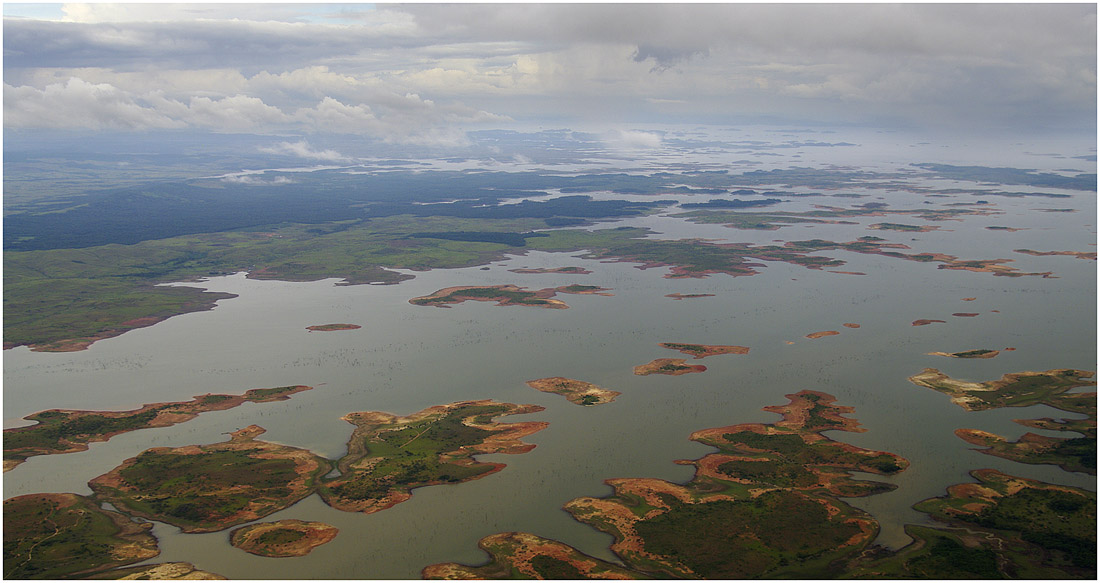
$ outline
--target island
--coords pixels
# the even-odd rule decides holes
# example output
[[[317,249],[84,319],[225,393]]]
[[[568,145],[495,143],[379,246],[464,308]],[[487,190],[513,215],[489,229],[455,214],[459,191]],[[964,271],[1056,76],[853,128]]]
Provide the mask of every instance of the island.
[[[577,519],[615,537],[611,549],[623,562],[623,566],[612,565],[557,542],[524,533],[503,533],[485,538],[478,544],[492,556],[488,564],[478,567],[449,563],[429,566],[421,573],[427,578],[508,578],[516,576],[555,578],[711,578],[718,579],[781,578],[813,579],[837,576],[837,566],[858,558],[877,533],[877,524],[871,515],[840,500],[844,497],[866,496],[891,490],[893,485],[853,478],[852,471],[889,475],[905,470],[909,462],[898,456],[834,441],[823,435],[823,431],[861,431],[857,421],[842,416],[852,408],[836,406],[832,396],[811,390],[789,395],[790,404],[764,409],[784,416],[774,424],[745,424],[698,431],[690,439],[719,449],[699,460],[676,462],[696,467],[695,477],[684,485],[648,478],[606,480],[615,492],[605,498],[583,497],[567,502],[564,508]]]
[[[751,349],[747,347],[731,345],[710,345],[664,342],[659,346],[691,355],[696,359],[700,359],[709,356],[725,354],[748,354]]]
[[[360,325],[341,323],[334,323],[336,324],[313,325],[307,327],[307,330],[312,331],[339,331],[361,329]]]
[[[325,480],[320,489],[321,496],[330,505],[342,511],[374,513],[409,499],[413,488],[437,484],[458,483],[481,478],[505,468],[503,463],[476,461],[474,455],[493,453],[523,453],[535,448],[533,444],[523,443],[520,439],[545,428],[549,423],[532,421],[507,423],[495,422],[496,417],[538,412],[545,408],[535,405],[520,405],[481,400],[460,402],[431,407],[404,417],[378,411],[350,413],[342,418],[356,427],[348,443],[348,453],[336,463],[340,475]]]
[[[597,405],[611,402],[622,393],[602,388],[592,383],[561,377],[552,377],[526,381],[529,386],[539,391],[563,395],[571,402],[583,406]]]
[[[89,486],[100,500],[108,502],[125,513],[171,524],[188,533],[214,532],[239,524],[253,521],[288,507],[315,491],[318,481],[332,469],[330,462],[303,449],[255,440],[265,429],[252,425],[232,433],[229,441],[205,446],[163,447],[148,449],[109,472],[90,481]]]
[[[979,313],[963,313],[959,312],[961,313],[953,313],[952,316],[957,317],[976,317],[980,315]]]
[[[1095,374],[1091,372],[1074,369],[1058,369],[1041,372],[1006,373],[1001,380],[982,383],[971,383],[952,379],[934,369],[926,369],[922,373],[909,379],[915,383],[950,395],[955,403],[970,411],[1044,404],[1064,411],[1086,415],[1086,419],[1015,419],[1016,423],[1038,429],[1079,433],[1081,437],[1063,438],[1026,433],[1016,441],[1009,441],[999,435],[976,429],[957,429],[954,434],[969,443],[982,447],[981,452],[1023,463],[1036,464],[1055,464],[1068,471],[1096,474],[1096,392],[1068,393],[1070,389],[1082,386],[1095,386],[1095,382],[1083,380]]]
[[[1017,249],[1013,252],[1035,256],[1072,256],[1080,259],[1097,260],[1097,252],[1054,251],[1041,252],[1028,249]]]
[[[573,285],[530,291],[511,284],[488,286],[460,286],[441,289],[429,295],[410,299],[409,302],[415,305],[432,306],[448,308],[452,304],[458,304],[468,301],[496,301],[498,306],[520,305],[556,309],[565,309],[570,307],[561,300],[552,299],[557,293],[610,296],[607,289],[597,286]]]
[[[895,223],[877,223],[868,226],[869,229],[876,230],[888,230],[906,232],[927,232],[939,229],[941,227],[928,225],[914,225]]]
[[[861,325],[857,323],[843,323],[842,326],[852,329],[857,329],[861,328]]]
[[[230,545],[252,554],[267,557],[294,557],[307,555],[315,548],[334,539],[338,533],[338,529],[327,524],[319,522],[308,522],[295,519],[253,524],[233,530],[230,534]]]
[[[3,579],[53,579],[86,577],[90,574],[146,560],[159,555],[156,539],[149,533],[152,524],[140,524],[117,512],[102,509],[97,501],[87,497],[69,493],[31,494],[5,499],[3,506],[4,542]]]
[[[975,350],[970,350],[951,353],[943,352],[934,352],[926,353],[930,355],[942,356],[946,357],[969,359],[986,359],[996,357],[1001,351],[989,349],[973,349]]]
[[[920,502],[913,507],[951,528],[937,528],[909,525],[905,531],[915,538],[913,543],[881,559],[875,557],[850,574],[857,578],[896,579],[900,578],[943,579],[1076,579],[1095,580],[1096,574],[1096,493],[1066,486],[1053,485],[1008,475],[991,469],[971,471],[978,482],[953,485],[948,488],[947,495]]]
[[[591,274],[592,271],[579,267],[571,266],[566,267],[550,268],[522,268],[509,270],[510,272],[524,274],[563,274],[584,275]]]
[[[671,298],[676,300],[691,299],[696,299],[706,297],[715,297],[715,294],[699,293],[689,294],[675,293],[667,294],[663,297]]]
[[[933,319],[919,319],[912,322],[912,326],[921,326],[928,325],[934,323],[947,323],[943,320]]]
[[[643,376],[654,374],[659,374],[675,376],[692,373],[700,373],[707,370],[705,366],[701,365],[686,365],[686,359],[668,358],[659,358],[643,365],[635,366],[633,370],[633,375]]]
[[[5,473],[32,456],[69,453],[88,450],[88,443],[106,441],[116,435],[145,428],[166,427],[190,420],[202,412],[226,410],[248,402],[261,403],[286,400],[295,393],[312,389],[304,384],[284,387],[252,389],[242,395],[210,394],[196,396],[192,401],[149,404],[132,411],[87,411],[54,409],[31,414],[23,419],[37,421],[35,425],[4,430],[3,437]]]
[[[808,334],[805,337],[809,339],[815,339],[829,336],[833,336],[841,334],[837,331],[821,331]]]

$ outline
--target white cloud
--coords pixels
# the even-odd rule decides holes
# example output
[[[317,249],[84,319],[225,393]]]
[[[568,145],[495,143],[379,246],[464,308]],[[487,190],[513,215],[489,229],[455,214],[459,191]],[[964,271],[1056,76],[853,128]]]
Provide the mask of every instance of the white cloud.
[[[260,147],[259,150],[266,153],[287,155],[291,155],[303,158],[330,161],[348,161],[347,157],[332,149],[322,150],[314,150],[305,140],[295,142],[282,142],[270,147]]]
[[[657,149],[662,146],[662,136],[656,133],[633,130],[622,131],[618,130],[613,130],[604,135],[604,141],[610,146],[618,149],[639,150],[643,149],[648,150]]]
[[[187,123],[172,118],[136,102],[132,96],[109,84],[95,84],[86,82],[78,78],[72,78],[63,83],[52,83],[39,90],[33,87],[4,85],[4,123],[6,127],[27,127],[136,130],[174,128],[184,127]]]

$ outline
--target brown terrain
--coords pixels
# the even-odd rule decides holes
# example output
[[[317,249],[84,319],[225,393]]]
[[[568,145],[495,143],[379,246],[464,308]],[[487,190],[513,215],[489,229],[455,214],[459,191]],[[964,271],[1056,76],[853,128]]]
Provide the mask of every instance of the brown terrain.
[[[307,555],[315,548],[334,539],[338,532],[338,528],[319,522],[307,522],[295,519],[289,519],[272,522],[253,524],[233,530],[230,534],[230,544],[252,554],[268,557],[294,557]]]

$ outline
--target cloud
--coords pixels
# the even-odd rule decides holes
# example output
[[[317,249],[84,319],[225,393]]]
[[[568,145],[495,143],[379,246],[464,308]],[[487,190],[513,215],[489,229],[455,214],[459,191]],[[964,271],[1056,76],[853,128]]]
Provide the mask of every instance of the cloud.
[[[302,158],[329,161],[348,161],[347,157],[332,149],[318,151],[313,149],[308,142],[303,140],[296,142],[281,142],[273,146],[267,147],[260,147],[259,150],[265,153],[296,156]]]
[[[26,86],[14,87],[4,84],[4,127],[24,127],[140,130],[185,127],[186,123],[171,117],[139,103],[131,96],[111,85],[88,83],[78,78],[72,78],[63,83],[50,84],[41,89]]]
[[[662,144],[662,136],[657,133],[632,130],[624,131],[614,130],[604,135],[604,141],[610,146],[618,149],[639,150],[643,149],[648,150],[661,148]]]
[[[275,176],[267,180],[261,176],[255,175],[249,175],[230,175],[222,177],[221,181],[226,183],[246,185],[247,186],[260,186],[283,185],[295,183],[289,177],[283,176]]]

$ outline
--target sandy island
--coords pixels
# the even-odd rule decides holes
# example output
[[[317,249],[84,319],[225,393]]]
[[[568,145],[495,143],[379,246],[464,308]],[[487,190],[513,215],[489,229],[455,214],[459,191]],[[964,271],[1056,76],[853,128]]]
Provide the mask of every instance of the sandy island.
[[[580,405],[597,405],[611,402],[622,393],[602,388],[594,384],[562,377],[551,377],[527,381],[527,385],[539,391],[563,395],[571,402]]]
[[[710,345],[664,342],[658,344],[664,348],[678,351],[685,354],[691,355],[696,359],[700,359],[709,356],[725,354],[748,354],[751,348],[747,347],[731,345]]]
[[[701,373],[708,369],[702,365],[685,365],[686,359],[668,358],[659,358],[643,365],[635,366],[633,370],[633,375],[643,376],[651,374],[659,374],[675,376],[692,373]]]
[[[336,527],[320,522],[307,522],[295,519],[288,519],[272,522],[253,524],[233,530],[230,535],[230,542],[232,546],[253,554],[266,557],[294,557],[307,555],[315,548],[334,539],[339,531]]]

